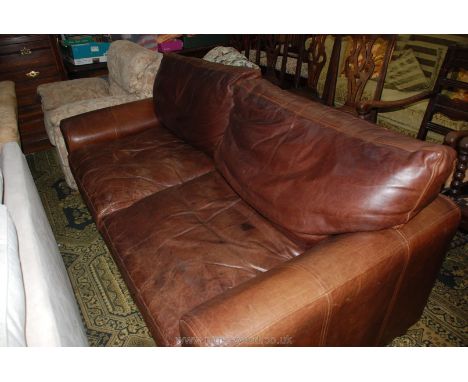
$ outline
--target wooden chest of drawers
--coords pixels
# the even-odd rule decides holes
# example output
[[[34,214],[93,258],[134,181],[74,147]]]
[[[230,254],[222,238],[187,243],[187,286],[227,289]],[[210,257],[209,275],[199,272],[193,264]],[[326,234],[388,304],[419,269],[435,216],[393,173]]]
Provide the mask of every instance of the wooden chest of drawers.
[[[15,82],[18,105],[18,120],[23,152],[27,153],[44,149],[50,145],[45,131],[40,101],[36,93],[37,86],[44,83],[59,81],[65,79],[65,74],[62,61],[57,48],[56,37],[49,35],[0,35],[0,81],[11,80]]]

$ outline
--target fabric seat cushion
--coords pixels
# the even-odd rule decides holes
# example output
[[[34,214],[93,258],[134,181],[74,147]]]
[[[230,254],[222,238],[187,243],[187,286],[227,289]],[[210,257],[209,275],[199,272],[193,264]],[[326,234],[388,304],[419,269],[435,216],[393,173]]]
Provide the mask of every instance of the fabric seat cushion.
[[[101,145],[92,145],[71,154],[69,162],[76,181],[92,212],[95,222],[99,225],[102,217],[120,209],[125,208],[148,195],[204,174],[212,170],[213,166],[212,160],[204,154],[181,141],[163,127],[155,127],[136,134]]]
[[[202,303],[303,252],[303,248],[288,239],[238,197],[217,172],[212,172],[185,183],[149,196],[126,209],[108,216],[103,220],[102,231],[129,287],[136,298],[141,311],[157,342],[166,345],[180,345],[178,322],[182,315]]]

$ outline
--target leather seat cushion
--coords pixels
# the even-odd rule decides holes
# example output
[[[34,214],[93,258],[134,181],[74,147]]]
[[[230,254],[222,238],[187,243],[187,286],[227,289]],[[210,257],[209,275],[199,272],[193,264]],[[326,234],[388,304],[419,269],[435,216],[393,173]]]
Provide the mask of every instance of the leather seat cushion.
[[[263,80],[237,83],[234,87],[235,105],[232,112],[230,122],[215,156],[216,165],[228,182],[244,200],[270,220],[297,236],[307,240],[315,240],[317,236],[384,229],[405,223],[438,196],[441,187],[453,168],[456,153],[451,148],[403,136],[338,110],[294,96]]]
[[[146,321],[158,343],[169,345],[179,345],[179,319],[191,309],[208,300],[303,252],[304,248],[292,242],[240,199],[216,171],[147,197],[124,210],[115,213],[104,218],[101,230],[128,285],[133,294]]]
[[[98,226],[104,216],[126,207],[151,194],[161,190],[184,182],[213,170],[212,160],[203,153],[186,144],[162,127],[156,127],[101,145],[92,145],[74,152],[70,156],[70,165],[78,185],[89,207]]]
[[[175,134],[189,143],[211,155],[227,127],[233,103],[232,85],[240,81],[261,77],[260,70],[223,65],[176,54],[165,54],[154,84],[154,102],[156,114],[163,125]]]

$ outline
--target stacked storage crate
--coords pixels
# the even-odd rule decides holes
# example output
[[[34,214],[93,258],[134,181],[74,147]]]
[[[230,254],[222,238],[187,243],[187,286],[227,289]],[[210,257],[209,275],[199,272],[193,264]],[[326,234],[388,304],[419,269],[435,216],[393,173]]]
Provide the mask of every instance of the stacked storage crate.
[[[96,36],[90,35],[63,35],[60,43],[62,51],[63,57],[74,65],[82,65],[107,62],[107,54],[110,44],[110,38],[103,37],[103,35]]]

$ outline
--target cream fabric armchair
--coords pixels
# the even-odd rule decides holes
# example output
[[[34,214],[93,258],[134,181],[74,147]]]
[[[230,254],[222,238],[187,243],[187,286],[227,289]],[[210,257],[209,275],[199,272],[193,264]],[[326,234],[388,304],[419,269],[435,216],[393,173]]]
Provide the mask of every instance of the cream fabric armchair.
[[[108,52],[108,64],[109,74],[108,78],[88,78],[57,82],[40,85],[37,90],[41,98],[45,126],[50,142],[57,147],[60,163],[67,183],[73,190],[77,188],[68,163],[68,153],[60,129],[61,120],[90,111],[152,97],[152,91],[154,80],[162,58],[162,54],[153,52],[129,41],[119,40],[112,43]]]

